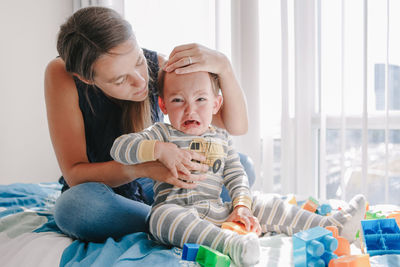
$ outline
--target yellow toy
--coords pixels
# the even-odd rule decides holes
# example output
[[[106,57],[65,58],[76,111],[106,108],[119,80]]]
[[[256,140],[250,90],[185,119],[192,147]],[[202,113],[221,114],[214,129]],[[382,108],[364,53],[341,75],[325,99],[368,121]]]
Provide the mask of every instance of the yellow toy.
[[[190,144],[189,149],[192,151],[196,152],[205,156],[206,157],[206,161],[202,163],[209,165],[212,169],[214,173],[218,172],[222,164],[222,163],[221,159],[225,157],[227,153],[225,153],[222,145],[203,138],[195,138]]]

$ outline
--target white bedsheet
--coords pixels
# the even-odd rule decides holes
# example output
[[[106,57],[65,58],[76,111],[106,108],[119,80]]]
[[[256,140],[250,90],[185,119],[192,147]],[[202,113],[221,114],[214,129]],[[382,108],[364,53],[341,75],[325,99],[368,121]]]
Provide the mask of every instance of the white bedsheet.
[[[13,238],[9,238],[6,234],[0,233],[0,265],[3,267],[25,267],[29,266],[52,267],[59,266],[61,256],[65,248],[71,244],[72,240],[64,235],[52,232],[45,232],[41,233],[25,233]]]

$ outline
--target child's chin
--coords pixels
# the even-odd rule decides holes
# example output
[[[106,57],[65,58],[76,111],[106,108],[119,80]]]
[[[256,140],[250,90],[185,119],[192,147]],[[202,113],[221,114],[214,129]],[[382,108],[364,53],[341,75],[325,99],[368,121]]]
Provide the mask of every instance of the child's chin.
[[[187,128],[179,129],[186,134],[191,135],[201,135],[206,131],[200,127],[189,127],[191,128]]]

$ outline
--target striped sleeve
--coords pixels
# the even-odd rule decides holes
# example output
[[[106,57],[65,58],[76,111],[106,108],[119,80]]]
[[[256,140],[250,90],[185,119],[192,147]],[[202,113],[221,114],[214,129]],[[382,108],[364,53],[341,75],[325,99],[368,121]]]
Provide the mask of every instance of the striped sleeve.
[[[251,193],[249,187],[248,178],[244,169],[240,162],[240,159],[238,154],[233,147],[232,138],[227,134],[228,143],[227,156],[225,163],[224,172],[224,184],[228,190],[228,191],[233,203],[234,207],[236,202],[237,205],[249,204],[247,205],[251,210]],[[247,200],[250,200],[250,203],[247,203]]]
[[[111,157],[116,161],[125,164],[135,164],[143,162],[150,161],[154,160],[154,146],[156,141],[167,142],[169,134],[167,128],[161,123],[157,123],[139,133],[135,133],[125,134],[117,138],[114,142],[110,152]]]

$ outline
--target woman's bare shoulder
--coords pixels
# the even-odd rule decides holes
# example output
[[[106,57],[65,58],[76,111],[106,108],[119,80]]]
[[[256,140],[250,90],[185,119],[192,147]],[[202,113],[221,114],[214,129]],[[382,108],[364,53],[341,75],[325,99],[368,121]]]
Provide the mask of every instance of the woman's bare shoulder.
[[[57,75],[66,75],[70,76],[70,75],[66,70],[64,61],[60,58],[58,57],[53,59],[47,64],[46,69],[45,75],[48,76],[48,75],[52,76]]]
[[[72,75],[68,72],[66,70],[64,61],[60,58],[56,58],[52,60],[51,60],[46,67],[45,74],[45,86],[46,90],[48,89],[67,88],[73,88],[75,87],[74,82]]]

